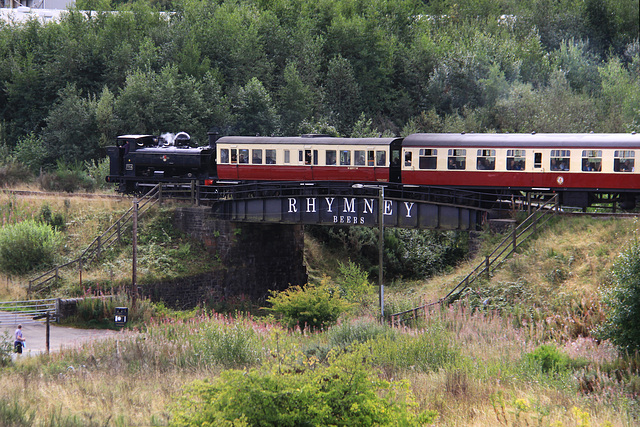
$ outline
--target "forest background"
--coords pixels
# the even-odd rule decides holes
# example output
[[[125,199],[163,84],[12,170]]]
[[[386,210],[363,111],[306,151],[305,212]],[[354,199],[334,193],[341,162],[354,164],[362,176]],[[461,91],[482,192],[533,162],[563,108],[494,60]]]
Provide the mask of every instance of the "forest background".
[[[305,133],[326,133],[339,136],[404,135],[414,132],[640,132],[640,57],[638,1],[634,0],[472,0],[455,2],[448,0],[250,0],[216,1],[193,0],[124,2],[103,0],[80,0],[59,23],[0,23],[0,157],[3,163],[21,164],[35,173],[103,160],[105,148],[120,134],[187,131],[199,145],[206,144],[206,132],[212,127],[225,134],[295,135]]]

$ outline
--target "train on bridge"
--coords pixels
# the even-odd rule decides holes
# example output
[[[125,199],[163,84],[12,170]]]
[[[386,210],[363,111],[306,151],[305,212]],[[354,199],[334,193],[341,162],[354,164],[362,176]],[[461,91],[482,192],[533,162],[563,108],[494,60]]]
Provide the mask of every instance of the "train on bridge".
[[[473,190],[502,197],[525,191],[555,192],[561,195],[561,203],[566,206],[586,207],[604,198],[617,201],[625,209],[634,207],[640,193],[640,171],[635,170],[635,152],[640,153],[640,134],[571,134],[549,133],[513,134],[481,134],[471,133],[449,134],[416,133],[403,138],[341,138],[322,135],[304,135],[296,137],[222,136],[210,131],[208,145],[195,147],[188,134],[181,132],[174,136],[124,135],[117,138],[117,145],[106,148],[110,159],[110,172],[106,181],[119,185],[119,191],[127,193],[136,192],[142,185],[163,182],[186,183],[194,181],[201,185],[230,185],[241,183],[273,181],[302,182],[336,182],[358,184],[394,183],[398,185]]]

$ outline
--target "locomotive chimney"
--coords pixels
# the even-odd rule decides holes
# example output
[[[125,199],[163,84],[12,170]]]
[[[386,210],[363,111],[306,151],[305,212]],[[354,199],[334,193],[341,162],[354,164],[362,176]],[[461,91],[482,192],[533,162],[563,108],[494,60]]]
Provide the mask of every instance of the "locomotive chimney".
[[[216,147],[216,143],[217,141],[221,136],[217,130],[215,127],[210,129],[207,133],[208,135],[209,147],[214,148]]]

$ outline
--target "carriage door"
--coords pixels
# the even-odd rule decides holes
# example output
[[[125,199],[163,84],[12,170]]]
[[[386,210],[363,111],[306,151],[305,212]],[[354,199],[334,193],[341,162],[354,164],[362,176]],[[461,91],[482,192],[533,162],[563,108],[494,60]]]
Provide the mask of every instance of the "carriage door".
[[[390,182],[401,182],[401,145],[402,139],[391,142],[390,151],[389,179]]]
[[[304,166],[304,170],[302,175],[305,180],[313,180],[312,155],[312,150],[305,147],[305,149],[300,151],[300,155],[304,158],[300,159]]]
[[[544,170],[542,167],[542,153],[540,152],[534,152],[534,172],[543,172]],[[533,174],[531,185],[535,187],[540,185],[538,183],[541,181],[534,175]]]

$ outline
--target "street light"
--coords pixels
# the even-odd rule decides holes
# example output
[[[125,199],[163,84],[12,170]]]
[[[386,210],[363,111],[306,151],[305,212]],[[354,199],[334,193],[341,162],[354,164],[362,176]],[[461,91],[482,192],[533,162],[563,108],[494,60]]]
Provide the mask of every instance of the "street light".
[[[381,314],[381,321],[384,321],[384,296],[383,273],[384,234],[384,186],[378,185],[354,184],[351,187],[355,189],[364,188],[378,189],[378,214],[379,236],[378,248],[379,252],[379,257],[378,261],[379,267],[378,281],[379,289],[379,302]]]

